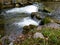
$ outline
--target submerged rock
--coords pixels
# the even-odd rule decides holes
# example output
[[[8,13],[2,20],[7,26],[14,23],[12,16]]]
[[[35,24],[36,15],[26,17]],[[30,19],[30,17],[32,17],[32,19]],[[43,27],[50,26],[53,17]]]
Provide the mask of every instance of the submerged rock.
[[[36,32],[33,37],[36,38],[40,38],[44,39],[44,37],[42,33]]]

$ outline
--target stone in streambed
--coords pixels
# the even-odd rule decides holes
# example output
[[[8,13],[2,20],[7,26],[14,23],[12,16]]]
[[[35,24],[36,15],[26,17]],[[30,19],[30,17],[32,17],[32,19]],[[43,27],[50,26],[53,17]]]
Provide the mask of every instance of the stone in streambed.
[[[31,13],[31,18],[37,17],[35,18],[39,20],[41,19],[39,12],[38,14],[38,12],[35,12]]]

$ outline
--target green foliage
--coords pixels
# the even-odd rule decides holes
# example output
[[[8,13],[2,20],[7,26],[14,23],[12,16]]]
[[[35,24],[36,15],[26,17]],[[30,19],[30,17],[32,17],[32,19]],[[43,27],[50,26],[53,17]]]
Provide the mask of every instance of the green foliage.
[[[45,28],[42,29],[42,34],[46,37],[48,37],[50,35],[51,31],[49,29]]]
[[[46,24],[51,22],[51,21],[50,17],[44,17],[46,18],[42,19],[41,24],[42,25]]]
[[[55,45],[60,45],[59,41],[60,43],[60,29],[56,29],[48,28],[43,28],[41,31],[44,36],[48,38],[48,42],[50,43],[47,44],[52,45],[50,44]],[[47,43],[47,42],[46,41],[46,43]]]
[[[57,43],[57,36],[53,33],[51,33],[49,37],[49,41],[52,43]]]

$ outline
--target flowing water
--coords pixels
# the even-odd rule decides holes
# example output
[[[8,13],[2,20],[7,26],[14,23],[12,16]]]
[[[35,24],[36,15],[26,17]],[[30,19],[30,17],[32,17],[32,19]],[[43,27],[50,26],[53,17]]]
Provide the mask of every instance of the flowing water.
[[[32,5],[31,5],[19,8],[15,8],[7,10],[4,10],[6,11],[1,14],[5,17],[5,25],[6,35],[9,35],[9,38],[11,41],[15,39],[16,37],[16,36],[20,35],[22,31],[24,26],[30,25],[30,24],[38,26],[40,22],[39,20],[35,19],[31,19],[30,15],[31,15],[32,12],[38,12],[39,8],[42,9],[43,7],[41,3],[39,6],[34,4]],[[40,12],[41,13],[43,17],[47,14]],[[52,14],[56,14],[54,13],[48,13],[52,15]],[[60,14],[60,13],[59,12],[59,14]]]
[[[22,31],[24,26],[30,25],[30,24],[38,26],[39,25],[39,21],[33,19],[32,20],[30,16],[32,12],[38,12],[38,5],[32,4],[34,5],[31,5],[19,8],[15,8],[6,10],[3,10],[5,11],[0,14],[3,16],[4,16],[5,24],[5,29],[6,35],[9,35],[9,38],[11,41],[15,39],[16,37],[16,36],[20,35]]]

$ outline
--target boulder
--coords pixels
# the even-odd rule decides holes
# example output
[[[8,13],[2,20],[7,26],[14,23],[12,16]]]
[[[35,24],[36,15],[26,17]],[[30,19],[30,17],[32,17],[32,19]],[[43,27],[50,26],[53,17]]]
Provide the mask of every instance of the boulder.
[[[42,26],[38,26],[37,29],[37,30],[41,30],[42,28]]]
[[[49,24],[45,24],[44,27],[48,27],[56,29],[59,29],[60,28],[60,24],[54,23],[47,23]]]
[[[31,18],[35,18],[34,17],[39,20],[41,19],[40,14],[38,12],[34,12],[32,13],[31,14]]]
[[[44,39],[44,37],[42,33],[36,32],[33,37],[34,38],[40,38]]]
[[[34,17],[37,13],[36,12],[32,12],[31,14],[31,18],[35,18]]]
[[[53,19],[55,23],[60,24],[60,19]]]

